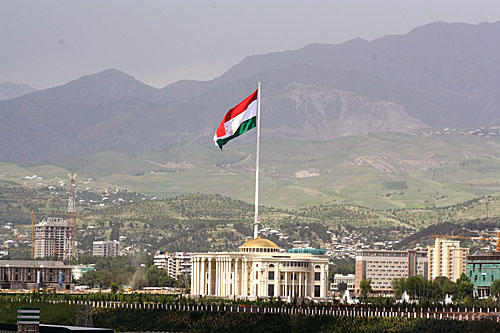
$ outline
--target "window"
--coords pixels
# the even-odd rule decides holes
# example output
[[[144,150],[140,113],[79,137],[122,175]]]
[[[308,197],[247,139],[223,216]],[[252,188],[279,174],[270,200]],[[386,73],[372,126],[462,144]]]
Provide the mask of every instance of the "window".
[[[273,284],[269,284],[268,287],[268,295],[269,297],[273,297],[274,295],[274,286]]]
[[[269,271],[268,274],[268,279],[270,280],[274,280],[274,273],[276,272],[272,271]]]
[[[319,272],[315,272],[314,279],[316,281],[320,281],[321,279],[321,273]]]
[[[314,297],[320,297],[320,286],[315,286],[314,289]]]

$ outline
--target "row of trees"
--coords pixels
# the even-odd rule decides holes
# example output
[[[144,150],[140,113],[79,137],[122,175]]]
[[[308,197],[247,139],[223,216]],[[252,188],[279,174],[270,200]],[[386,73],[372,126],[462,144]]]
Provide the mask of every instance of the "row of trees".
[[[92,288],[111,288],[114,293],[125,286],[129,286],[138,289],[145,287],[186,287],[187,280],[177,280],[169,276],[165,270],[160,269],[153,265],[152,265],[147,268],[148,269],[142,268],[137,269],[132,276],[126,277],[121,276],[117,277],[110,272],[101,270],[95,271],[90,271],[83,275],[81,279],[76,282],[81,285],[86,285]]]
[[[427,280],[420,276],[413,276],[409,278],[397,278],[392,281],[392,289],[394,290],[395,298],[400,298],[405,291],[411,299],[416,299],[427,302],[438,302],[443,301],[446,295],[453,296],[453,300],[461,302],[466,301],[467,298],[472,298],[474,286],[470,279],[463,273],[455,283],[446,277],[438,277],[432,281]],[[361,294],[364,298],[372,291],[371,282],[370,280],[361,280],[360,287]],[[496,295],[500,294],[500,280],[496,285],[499,291],[494,291]]]

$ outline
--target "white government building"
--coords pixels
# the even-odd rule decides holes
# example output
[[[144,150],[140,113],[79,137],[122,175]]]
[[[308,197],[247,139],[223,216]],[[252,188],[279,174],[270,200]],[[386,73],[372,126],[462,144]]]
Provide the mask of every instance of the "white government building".
[[[286,252],[273,242],[260,236],[247,241],[240,247],[238,252],[192,253],[191,296],[206,296],[250,299],[272,297],[278,297],[286,299],[301,298],[319,299],[327,297],[328,269],[328,257],[323,250],[311,249],[294,249]]]

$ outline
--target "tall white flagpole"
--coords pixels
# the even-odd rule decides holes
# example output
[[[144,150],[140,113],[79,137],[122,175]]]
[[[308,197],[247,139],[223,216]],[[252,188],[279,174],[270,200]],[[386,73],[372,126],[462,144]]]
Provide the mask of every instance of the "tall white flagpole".
[[[256,123],[257,129],[257,134],[256,157],[256,168],[255,191],[255,206],[254,229],[254,238],[258,238],[258,226],[259,222],[258,215],[258,205],[259,183],[259,171],[260,139],[260,102],[261,84],[262,83],[258,82],[257,109],[257,125]]]

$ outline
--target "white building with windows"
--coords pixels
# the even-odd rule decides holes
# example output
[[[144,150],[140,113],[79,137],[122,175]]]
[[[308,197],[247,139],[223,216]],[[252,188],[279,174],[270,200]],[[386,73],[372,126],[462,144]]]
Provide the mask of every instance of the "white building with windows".
[[[193,253],[192,259],[191,296],[206,296],[256,299],[254,298],[278,297],[288,300],[295,298],[321,299],[327,297],[328,279],[328,256],[324,255],[324,251],[313,249],[301,249],[300,254],[295,251],[285,252],[272,241],[260,237],[248,240],[240,247],[239,252]]]
[[[332,292],[341,294],[347,290],[351,293],[355,292],[355,274],[336,274],[335,273],[333,282],[330,284],[330,288]]]
[[[177,280],[180,276],[184,276],[188,278],[191,274],[191,254],[186,252],[177,252],[171,253],[164,251],[157,251],[155,254],[153,264],[159,268],[166,270],[168,275],[173,278]]]
[[[75,249],[74,238],[74,227],[71,221],[65,218],[48,216],[39,223],[34,226],[34,259],[50,257],[57,260],[68,260],[74,256]]]
[[[93,244],[93,256],[106,257],[115,257],[120,256],[120,242],[116,240],[109,240],[107,241],[94,241]]]

